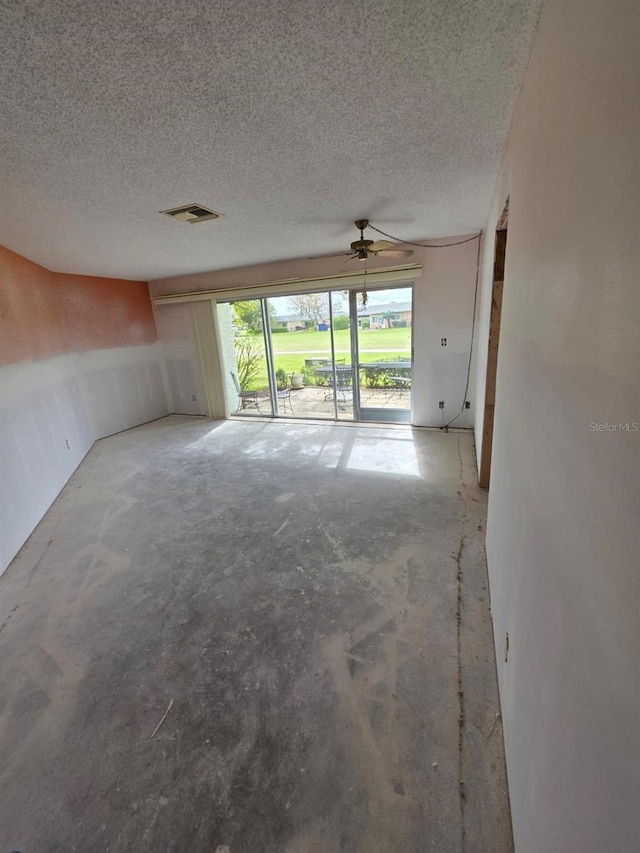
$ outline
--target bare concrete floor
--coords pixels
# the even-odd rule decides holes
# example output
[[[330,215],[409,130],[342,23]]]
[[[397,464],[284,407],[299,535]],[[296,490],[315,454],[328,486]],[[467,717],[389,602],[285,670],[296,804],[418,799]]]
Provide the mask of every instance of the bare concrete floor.
[[[485,498],[477,484],[470,434],[295,423],[212,422],[174,416],[98,442],[0,582],[0,851],[34,853],[179,851],[183,853],[509,853],[512,848],[483,549]]]

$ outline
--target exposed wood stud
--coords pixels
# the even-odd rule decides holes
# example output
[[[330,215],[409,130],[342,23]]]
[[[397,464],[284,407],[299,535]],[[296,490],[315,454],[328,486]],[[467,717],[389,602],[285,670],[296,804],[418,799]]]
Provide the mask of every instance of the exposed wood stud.
[[[488,488],[490,479],[496,388],[496,381],[504,278],[507,236],[507,230],[497,230],[496,235],[492,297],[489,332],[484,415],[482,448],[481,452],[479,480],[482,487]],[[506,221],[508,213],[508,201],[499,222]]]

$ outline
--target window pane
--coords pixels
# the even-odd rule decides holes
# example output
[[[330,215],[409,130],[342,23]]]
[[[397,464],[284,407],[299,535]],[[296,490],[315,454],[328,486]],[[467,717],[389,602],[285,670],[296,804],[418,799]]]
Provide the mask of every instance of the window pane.
[[[272,348],[277,387],[278,411],[280,415],[307,418],[334,418],[334,404],[327,376],[327,367],[331,365],[331,334],[329,326],[329,298],[327,292],[270,298],[267,302],[272,336]]]
[[[264,335],[262,326],[261,299],[254,299],[218,304],[218,315],[225,374],[226,388],[232,414],[243,415],[272,415]]]
[[[363,303],[361,292],[357,294],[360,408],[362,418],[368,420],[410,420],[412,372],[411,330],[412,322],[412,288],[391,288],[369,291],[366,307]]]

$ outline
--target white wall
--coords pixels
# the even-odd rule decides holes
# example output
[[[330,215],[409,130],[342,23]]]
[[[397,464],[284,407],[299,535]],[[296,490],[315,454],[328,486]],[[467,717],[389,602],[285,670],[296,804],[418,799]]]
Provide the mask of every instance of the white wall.
[[[422,426],[439,426],[455,418],[462,409],[468,366],[477,261],[478,241],[473,241],[457,247],[428,250],[425,254],[423,275],[414,288],[414,318],[413,340],[414,346],[413,423]],[[464,409],[453,425],[457,427],[472,427],[475,403],[470,390],[468,396],[472,409]],[[444,411],[439,408],[439,400],[445,401]],[[441,346],[441,338],[446,338],[446,346]]]
[[[477,263],[477,240],[464,245],[448,248],[416,249],[412,262],[423,264],[424,268],[414,287],[414,359],[413,392],[414,424],[421,426],[441,426],[443,413],[438,406],[438,400],[445,400],[444,416],[447,422],[459,413],[462,406],[468,365]],[[275,263],[174,278],[149,283],[152,296],[191,292],[204,289],[241,288],[289,278],[302,278],[336,274],[341,270],[334,260],[319,260],[297,259]],[[156,305],[156,323],[172,375],[172,388],[177,410],[179,396],[186,397],[198,370],[197,350],[189,345],[189,333],[186,323],[177,338],[182,342],[178,357],[171,356],[177,332],[163,320],[163,312],[180,307],[188,313],[186,304]],[[471,399],[472,409],[463,411],[455,422],[454,427],[472,427],[475,401]],[[227,399],[233,412],[234,394],[227,388]],[[385,264],[378,259],[372,262],[373,268],[384,268]],[[171,358],[180,363],[180,371],[171,368]],[[436,243],[447,243],[462,238],[432,241]],[[221,347],[224,352],[229,352],[223,339]],[[442,337],[448,340],[444,348],[440,343]]]
[[[94,440],[82,399],[79,379],[73,355],[68,354],[41,361],[26,361],[0,367],[0,574],[4,571],[92,445]]]
[[[519,102],[489,224],[493,231],[508,194],[510,206],[487,538],[487,550],[516,850],[520,853],[636,853],[640,843],[640,431],[594,430],[592,424],[640,423],[640,4],[635,0],[547,0]],[[476,400],[480,403],[485,379],[493,240],[487,241],[484,263]],[[480,407],[475,421],[478,444],[483,431]],[[508,662],[504,662],[506,632],[509,636]]]
[[[94,439],[98,439],[164,416],[171,411],[170,402],[167,398],[162,371],[162,356],[160,344],[156,342],[152,344],[122,347],[78,353],[75,357],[84,408]]]
[[[6,568],[93,444],[94,440],[165,415],[170,412],[162,378],[158,343],[62,355],[46,359],[25,361],[0,367],[0,575]]]

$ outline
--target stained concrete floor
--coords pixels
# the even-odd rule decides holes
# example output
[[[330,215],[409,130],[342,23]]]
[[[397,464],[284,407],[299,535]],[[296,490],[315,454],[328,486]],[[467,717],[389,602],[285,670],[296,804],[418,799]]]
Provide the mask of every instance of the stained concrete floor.
[[[186,853],[510,853],[512,847],[483,548],[485,496],[477,486],[471,434],[296,423],[214,422],[174,416],[98,442],[0,582],[0,850],[33,853],[180,851]]]

